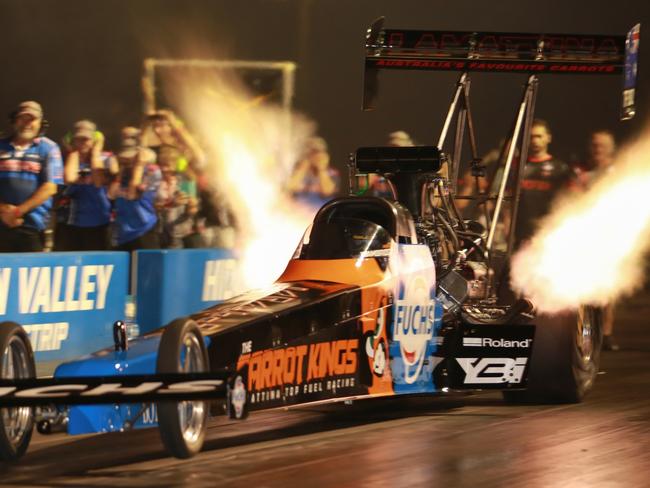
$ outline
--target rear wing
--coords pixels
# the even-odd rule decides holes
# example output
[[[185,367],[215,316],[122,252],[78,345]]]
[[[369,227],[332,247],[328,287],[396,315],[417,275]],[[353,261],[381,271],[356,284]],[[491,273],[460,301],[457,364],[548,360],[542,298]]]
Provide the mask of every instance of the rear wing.
[[[369,28],[366,35],[363,110],[374,109],[378,91],[378,71],[386,69],[497,72],[537,74],[601,74],[624,75],[621,119],[633,118],[640,30],[640,24],[635,25],[626,36],[512,33],[459,31],[431,31],[384,29],[384,17],[376,20]]]

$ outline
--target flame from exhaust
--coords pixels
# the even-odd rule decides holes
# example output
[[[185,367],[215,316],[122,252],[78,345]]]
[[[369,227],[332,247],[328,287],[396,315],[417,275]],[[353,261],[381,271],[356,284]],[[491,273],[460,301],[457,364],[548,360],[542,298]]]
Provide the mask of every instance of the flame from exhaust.
[[[314,124],[302,117],[288,113],[280,107],[262,103],[263,99],[253,97],[235,77],[211,71],[196,70],[167,84],[169,95],[199,137],[200,145],[207,149],[208,157],[206,172],[211,184],[221,192],[233,209],[239,230],[238,241],[235,246],[240,255],[242,276],[245,288],[257,288],[271,284],[282,272],[313,216],[313,210],[298,205],[284,190],[295,161],[301,154],[307,138],[313,134]]]
[[[539,230],[529,244],[521,249],[512,259],[511,283],[514,290],[530,298],[539,311],[552,313],[575,308],[581,304],[604,305],[632,292],[644,283],[644,254],[650,246],[650,206],[644,200],[650,193],[650,129],[635,142],[622,149],[612,169],[598,179],[591,189],[580,195],[560,201],[548,217],[544,219]]]

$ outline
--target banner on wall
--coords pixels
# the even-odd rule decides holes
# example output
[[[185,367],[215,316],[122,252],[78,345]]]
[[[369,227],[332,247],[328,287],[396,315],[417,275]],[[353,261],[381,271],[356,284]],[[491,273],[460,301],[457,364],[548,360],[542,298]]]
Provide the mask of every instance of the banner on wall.
[[[55,362],[73,358],[109,346],[113,343],[112,324],[119,319],[123,319],[129,267],[128,253],[112,252],[86,252],[82,253],[24,253],[0,255],[0,322],[13,321],[24,327],[30,338],[37,362]]]
[[[238,263],[231,251],[223,249],[185,249],[181,250],[142,250],[135,253],[134,262],[137,311],[136,320],[142,334],[166,325],[175,318],[182,317],[201,310],[244,292],[240,278]]]

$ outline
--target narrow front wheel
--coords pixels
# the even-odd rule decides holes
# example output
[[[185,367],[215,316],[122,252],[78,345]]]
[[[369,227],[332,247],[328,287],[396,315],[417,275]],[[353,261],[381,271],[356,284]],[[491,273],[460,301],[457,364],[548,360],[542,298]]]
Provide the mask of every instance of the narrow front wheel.
[[[209,403],[205,401],[185,401],[169,402],[158,402],[158,412],[159,428],[162,441],[169,453],[178,458],[189,458],[198,453],[202,448],[207,427],[207,422],[209,410]],[[209,361],[206,347],[198,325],[192,320],[186,318],[174,320],[165,328],[161,339],[157,361],[157,373],[196,373],[209,371]]]
[[[12,322],[1,322],[0,327],[0,379],[7,380],[31,378],[35,378],[35,365],[32,348],[26,332],[19,324]],[[4,408],[0,409],[0,459],[10,462],[18,460],[25,454],[31,439],[34,423],[34,408],[22,407]]]

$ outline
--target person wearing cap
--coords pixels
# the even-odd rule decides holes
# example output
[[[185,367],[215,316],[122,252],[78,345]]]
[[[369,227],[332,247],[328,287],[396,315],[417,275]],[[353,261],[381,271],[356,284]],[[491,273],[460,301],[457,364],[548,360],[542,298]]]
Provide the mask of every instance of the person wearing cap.
[[[66,135],[64,141],[67,151],[64,169],[64,179],[66,186],[59,201],[55,234],[55,250],[66,251],[81,251],[106,250],[110,248],[109,227],[111,216],[111,205],[107,193],[107,186],[110,180],[118,171],[117,162],[112,153],[103,151],[104,137],[91,120],[80,120],[74,124],[73,130]]]
[[[47,225],[53,196],[57,190],[57,185],[63,182],[63,168],[60,149],[55,142],[41,135],[43,124],[43,111],[39,103],[31,100],[21,103],[11,115],[12,133],[10,137],[0,140],[0,252],[38,252],[44,249],[44,231]]]
[[[206,155],[193,136],[175,114],[170,110],[161,109],[151,113],[145,119],[142,130],[142,144],[151,149],[159,156],[159,151],[166,146],[177,147],[179,156],[177,160],[175,171],[184,173],[189,167],[195,171],[201,171],[205,165]]]
[[[384,176],[376,174],[370,174],[360,178],[358,184],[360,188],[360,194],[374,196],[394,200],[396,196],[390,183]],[[391,147],[400,147],[413,146],[414,144],[409,134],[402,130],[398,130],[388,134],[387,145]]]
[[[109,185],[108,196],[114,203],[115,215],[113,240],[117,250],[132,251],[139,249],[160,249],[160,239],[157,231],[158,221],[156,206],[161,180],[161,171],[155,163],[156,159],[155,153],[147,148],[133,147],[124,149],[118,154],[119,169],[116,179]]]
[[[140,129],[136,127],[132,126],[126,126],[121,129],[120,135],[120,150],[132,148],[137,147],[141,145],[140,141],[141,133]]]
[[[303,157],[296,165],[287,185],[287,189],[293,196],[296,201],[312,208],[317,209],[332,198],[338,190],[340,177],[337,170],[330,166],[330,158],[326,141],[320,137],[312,137],[307,141],[306,150]]]

